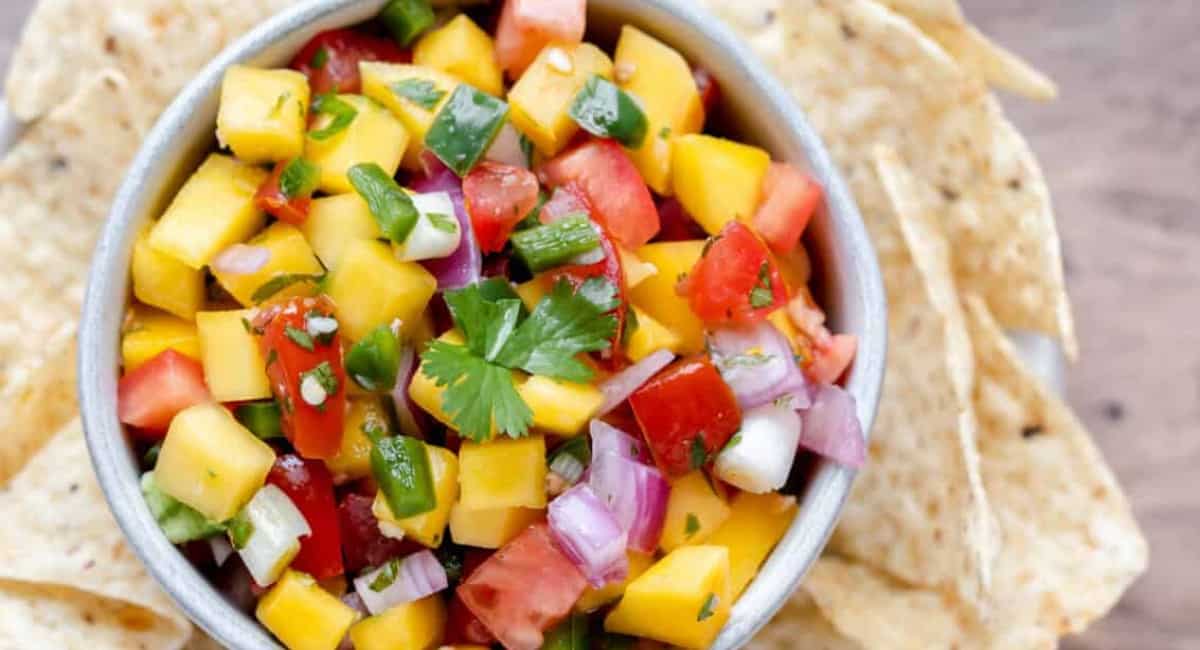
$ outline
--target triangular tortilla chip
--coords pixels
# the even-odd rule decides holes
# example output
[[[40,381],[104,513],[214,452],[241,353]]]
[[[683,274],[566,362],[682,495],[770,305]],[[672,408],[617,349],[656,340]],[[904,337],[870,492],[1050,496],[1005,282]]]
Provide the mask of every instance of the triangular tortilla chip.
[[[0,415],[0,487],[16,474],[53,434],[76,415],[76,359],[75,324],[67,321],[45,343],[46,356],[22,364],[10,374],[9,381],[0,394],[0,401],[7,406]]]
[[[777,614],[774,622],[762,631],[749,643],[745,646],[746,650],[865,650],[863,645],[844,636],[824,617],[811,597],[802,589]]]

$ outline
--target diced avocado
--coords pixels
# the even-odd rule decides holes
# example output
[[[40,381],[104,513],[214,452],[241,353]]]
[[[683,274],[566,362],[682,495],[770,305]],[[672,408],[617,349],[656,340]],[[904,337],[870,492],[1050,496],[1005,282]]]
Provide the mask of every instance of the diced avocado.
[[[612,80],[613,64],[608,55],[590,43],[554,45],[545,47],[509,92],[508,98],[511,108],[511,119],[514,126],[531,140],[539,152],[548,157],[557,154],[578,130],[578,126],[569,114],[570,106],[580,90],[594,74]]]
[[[361,163],[376,163],[389,174],[396,174],[409,142],[409,134],[401,122],[391,112],[375,101],[359,95],[338,95],[337,99],[353,108],[357,113],[345,128],[323,139],[314,138],[312,130],[306,139],[305,158],[321,167],[320,190],[331,194],[346,193],[354,191],[346,174],[350,168]],[[313,127],[318,132],[328,126],[332,118],[323,115]]]
[[[196,318],[197,327],[201,345],[201,359],[207,384],[215,400],[223,402],[262,399],[273,396],[266,372],[266,363],[257,341],[246,325],[252,314],[250,310],[198,312]]]
[[[235,65],[226,70],[223,82],[217,125],[218,140],[232,149],[237,158],[247,163],[260,164],[280,161],[301,156],[304,149],[304,136],[310,99],[310,91],[307,79],[303,74],[290,69],[266,69]]]

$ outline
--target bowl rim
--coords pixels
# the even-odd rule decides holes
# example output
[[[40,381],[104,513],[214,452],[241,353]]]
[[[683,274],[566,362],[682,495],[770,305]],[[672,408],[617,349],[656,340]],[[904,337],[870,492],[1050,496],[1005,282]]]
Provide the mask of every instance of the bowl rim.
[[[127,172],[97,244],[89,272],[78,341],[78,392],[82,421],[93,467],[114,517],[143,565],[190,619],[227,647],[250,650],[280,647],[257,621],[234,609],[162,534],[141,497],[137,471],[123,426],[117,420],[115,401],[120,326],[129,292],[128,275],[133,239],[144,213],[161,203],[163,193],[173,182],[163,173],[164,157],[180,156],[176,140],[193,126],[195,108],[213,100],[226,67],[257,59],[288,41],[306,40],[322,28],[354,24],[375,15],[387,0],[312,0],[273,15],[222,51],[172,101],[147,136]],[[857,315],[858,354],[845,386],[857,402],[857,415],[868,438],[879,402],[886,358],[886,300],[877,259],[856,204],[820,138],[783,87],[725,25],[688,0],[589,0],[589,6],[640,12],[639,22],[686,30],[689,37],[722,54],[718,78],[740,74],[757,91],[781,132],[800,152],[825,191],[832,253],[840,262],[838,270]],[[826,460],[819,463],[801,500],[801,510],[750,586],[741,596],[712,648],[736,648],[748,642],[786,602],[827,543],[848,496],[856,472]]]

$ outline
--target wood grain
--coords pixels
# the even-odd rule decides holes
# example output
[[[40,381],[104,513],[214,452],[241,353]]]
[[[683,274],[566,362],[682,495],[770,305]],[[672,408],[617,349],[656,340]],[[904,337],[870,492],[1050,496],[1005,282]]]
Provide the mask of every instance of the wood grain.
[[[967,13],[981,28],[1052,75],[1061,84],[1061,100],[1045,105],[1005,99],[1013,118],[1041,158],[1055,197],[1083,351],[1081,361],[1069,371],[1069,399],[1095,434],[1131,498],[1152,545],[1152,566],[1109,617],[1085,634],[1063,644],[1071,650],[1180,650],[1200,648],[1200,443],[1200,245],[1200,39],[1194,35],[1200,22],[1200,6],[1193,0],[1130,2],[1123,0],[963,0]],[[1,0],[0,5],[0,69],[6,67],[9,53],[32,0]]]

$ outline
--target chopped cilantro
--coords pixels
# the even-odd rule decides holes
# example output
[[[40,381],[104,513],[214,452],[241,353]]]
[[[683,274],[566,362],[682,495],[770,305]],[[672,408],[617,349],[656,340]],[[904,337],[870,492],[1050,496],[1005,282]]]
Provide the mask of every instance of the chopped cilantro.
[[[722,451],[731,449],[735,447],[742,442],[743,438],[741,431],[738,431],[726,444]]]
[[[694,438],[690,450],[690,468],[694,470],[700,468],[706,464],[708,460],[708,452],[703,437],[703,432]]]
[[[305,331],[289,325],[285,327],[285,335],[297,345],[307,351],[314,352],[314,343],[312,337]]]
[[[329,54],[325,47],[321,46],[314,54],[310,62],[311,67],[318,70],[324,68],[329,58]]]
[[[279,182],[281,191],[288,200],[312,196],[319,184],[320,174],[320,168],[315,164],[302,158],[295,158],[288,163],[281,174]]]
[[[525,159],[526,165],[531,168],[533,167],[534,149],[534,144],[527,136],[522,133],[519,136],[519,141],[520,147]]]
[[[301,373],[301,381],[310,377],[314,379],[328,395],[333,395],[338,391],[339,384],[331,366],[328,361],[324,361],[309,370]]]
[[[352,105],[339,98],[336,94],[331,92],[319,95],[313,100],[312,109],[315,113],[333,118],[322,128],[308,132],[308,137],[318,141],[326,140],[344,131],[356,119],[358,112]]]
[[[639,328],[639,324],[635,310],[630,309],[626,311],[624,327],[622,333],[622,340],[621,342],[624,347],[628,347],[633,336]]]
[[[718,596],[714,593],[709,593],[700,610],[697,617],[697,622],[702,622],[714,615],[719,602]]]
[[[458,224],[457,220],[452,218],[448,215],[442,213],[430,212],[425,214],[431,226],[436,229],[449,234],[453,234],[458,232]]]
[[[751,368],[764,365],[774,359],[774,355],[765,354],[760,351],[752,351],[741,354],[727,357],[722,357],[716,360],[716,365],[723,371],[735,368]]]
[[[269,117],[273,118],[279,115],[280,112],[285,104],[291,97],[291,91],[285,91],[278,96],[275,104],[270,112]]]
[[[753,308],[758,309],[772,306],[775,301],[772,283],[769,273],[770,268],[768,261],[763,261],[758,273],[757,285],[750,291],[749,298],[749,302]]]
[[[698,517],[693,513],[687,513],[684,532],[686,538],[690,538],[700,531],[700,523]]]
[[[380,592],[391,586],[397,578],[400,568],[400,558],[391,558],[382,568],[379,572],[372,580],[368,587],[375,592]]]
[[[427,111],[432,111],[447,93],[437,88],[431,80],[410,78],[399,81],[391,85],[391,90],[397,95],[417,105]]]
[[[250,538],[254,532],[254,526],[245,515],[244,512],[238,514],[226,524],[231,542],[235,549],[240,550],[244,549]]]
[[[295,284],[305,282],[318,283],[325,279],[323,275],[302,274],[296,273],[294,274],[283,274],[277,275],[259,287],[251,296],[251,301],[257,304],[269,299],[283,290]]]
[[[329,345],[339,330],[339,324],[336,318],[332,317],[314,309],[309,311],[306,315],[305,320],[305,332],[317,342],[323,345]]]
[[[671,131],[670,127],[664,126],[660,130],[658,135],[660,139],[664,140],[669,139],[671,135]]]

